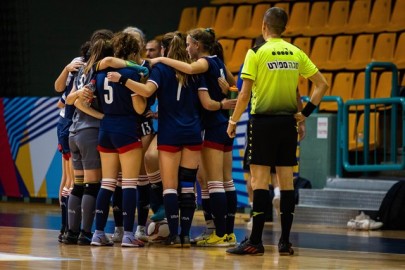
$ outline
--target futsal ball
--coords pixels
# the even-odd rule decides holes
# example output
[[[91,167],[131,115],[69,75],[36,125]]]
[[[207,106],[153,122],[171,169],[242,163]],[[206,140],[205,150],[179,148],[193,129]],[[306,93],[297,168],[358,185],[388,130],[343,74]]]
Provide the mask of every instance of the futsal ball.
[[[169,235],[170,233],[168,224],[166,220],[161,220],[163,221],[154,222],[152,221],[148,226],[147,230],[149,241],[154,242],[161,242],[165,240]]]

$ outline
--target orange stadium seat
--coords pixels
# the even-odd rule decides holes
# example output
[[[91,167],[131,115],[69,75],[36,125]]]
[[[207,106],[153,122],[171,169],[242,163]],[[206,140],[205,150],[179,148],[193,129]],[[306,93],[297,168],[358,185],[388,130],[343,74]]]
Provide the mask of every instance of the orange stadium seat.
[[[216,17],[214,25],[215,34],[217,39],[218,38],[223,37],[227,30],[231,28],[233,23],[234,13],[234,7],[232,6],[221,6],[218,11]]]
[[[309,56],[311,47],[311,38],[309,37],[298,37],[294,39],[293,44],[299,48],[303,51]]]
[[[391,0],[376,0],[374,2],[369,21],[365,28],[365,32],[374,33],[384,31],[388,24],[391,13]]]
[[[345,68],[349,60],[351,54],[352,44],[353,37],[350,35],[341,35],[336,37],[333,43],[331,51],[329,58],[326,63],[325,62],[324,68],[328,70],[336,70]]]
[[[215,23],[216,13],[216,7],[203,7],[200,12],[198,17],[197,26],[197,27],[202,28],[206,28],[213,27]]]
[[[308,2],[297,2],[293,5],[292,9],[288,23],[284,35],[289,36],[301,35],[303,32],[307,24],[308,20],[310,3]]]
[[[247,38],[255,38],[260,35],[261,35],[261,28],[263,20],[263,17],[265,13],[270,6],[269,4],[259,4],[255,6],[252,17],[250,25],[247,29],[243,31],[243,36]]]
[[[378,80],[377,87],[376,86],[374,97],[377,98],[384,98],[391,97],[392,85],[392,72],[390,71],[384,71],[380,76]],[[400,82],[399,81],[395,83],[397,84]]]
[[[333,1],[331,9],[329,16],[328,21],[324,29],[324,33],[330,35],[343,33],[345,24],[346,24],[349,17],[349,13],[350,5],[349,1]]]
[[[332,37],[317,37],[311,49],[310,56],[310,58],[313,62],[319,69],[323,69],[329,58],[330,53],[332,44]]]
[[[358,36],[353,47],[350,59],[346,66],[347,69],[364,69],[371,60],[374,40],[373,34],[364,34]]]
[[[245,32],[249,27],[251,23],[252,15],[252,5],[240,5],[239,7],[238,5],[236,12],[233,22],[232,27],[223,33],[223,36],[230,38],[234,38],[243,37]]]
[[[378,35],[374,48],[372,56],[372,61],[387,62],[392,62],[393,60],[394,53],[396,40],[396,33],[382,33]]]
[[[393,60],[396,65],[399,69],[404,69],[405,67],[405,32],[401,33],[397,42],[393,58]]]
[[[231,60],[227,63],[227,67],[230,72],[234,73],[239,72],[240,68],[240,67],[243,63],[247,52],[252,46],[252,40],[250,39],[240,39],[236,41],[232,55]]]
[[[400,31],[405,30],[405,21],[403,15],[404,17],[405,4],[405,0],[396,0],[395,3],[394,7],[391,14],[389,22],[387,25],[386,30],[391,31]]]
[[[339,72],[341,73],[337,73],[333,81],[333,85],[331,85],[330,95],[333,96],[339,96],[342,98],[343,102],[345,102],[351,98],[353,89],[354,81],[354,72]],[[333,102],[323,102],[321,105],[320,109],[322,110],[331,111],[337,111],[338,107],[337,103]]]
[[[357,74],[353,90],[351,99],[364,99],[365,95],[365,72],[361,72]],[[376,72],[372,72],[371,74],[370,91],[370,97],[374,97],[375,90],[376,88],[377,76]]]
[[[195,28],[197,21],[197,7],[187,7],[182,10],[182,11],[178,27],[178,31],[185,32],[193,28]]]
[[[353,4],[352,8],[351,9],[349,18],[344,28],[344,33],[362,33],[367,25],[369,21],[370,11],[371,4],[369,0],[356,0]]]
[[[222,45],[224,57],[224,62],[225,64],[229,62],[232,56],[233,51],[234,47],[234,42],[236,42],[232,39],[219,39],[218,42]]]
[[[325,25],[327,24],[329,13],[329,2],[325,1],[321,2],[314,2],[311,7],[311,10],[309,15],[308,22],[306,26],[303,30],[303,34],[306,36],[313,36],[321,34],[324,32]]]
[[[379,132],[380,134],[379,125],[379,112],[370,112],[369,125],[368,127],[365,127],[364,118],[364,114],[361,114],[358,121],[355,136],[355,140],[357,140],[357,150],[359,150],[363,149],[364,145],[363,144],[363,136],[365,128],[369,128],[369,150],[373,150],[377,148],[380,144],[380,137]]]

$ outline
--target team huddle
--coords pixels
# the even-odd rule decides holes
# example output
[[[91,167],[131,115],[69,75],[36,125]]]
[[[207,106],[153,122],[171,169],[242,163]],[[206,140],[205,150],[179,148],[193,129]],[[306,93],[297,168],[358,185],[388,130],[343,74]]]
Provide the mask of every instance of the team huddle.
[[[149,240],[145,228],[150,207],[154,213],[150,220],[167,222],[170,233],[163,243],[177,247],[189,247],[193,241],[199,246],[227,246],[237,244],[233,230],[237,199],[231,171],[233,141],[226,133],[229,114],[227,110],[234,107],[236,101],[227,99],[229,85],[234,85],[234,80],[220,59],[221,49],[211,29],[195,29],[187,36],[178,32],[166,33],[161,42],[161,53],[164,57],[153,58],[147,53],[148,61],[143,60],[144,46],[143,33],[137,28],[129,27],[115,34],[107,30],[99,30],[93,33],[87,50],[81,59],[75,58],[64,70],[58,80],[65,82],[63,112],[58,129],[60,146],[65,162],[71,157],[73,170],[73,184],[68,181],[61,185],[61,204],[66,206],[60,238],[62,243],[100,246],[109,245],[120,242],[123,247],[141,247]],[[209,237],[190,239],[190,230],[196,205],[195,189],[197,174],[203,193],[203,199],[213,206],[222,205],[227,207],[211,207],[211,213],[207,212],[208,222],[215,223],[215,229]],[[104,232],[109,212],[111,197],[113,204],[115,231],[111,239]],[[157,98],[159,113],[152,112],[151,107]],[[137,230],[133,232],[136,208],[138,212]],[[153,129],[153,117],[158,119],[158,132]],[[94,219],[96,231],[91,234]],[[67,176],[70,165],[64,166]],[[160,45],[156,40],[150,44]]]
[[[168,237],[160,238],[166,246],[187,248],[192,245],[208,247],[229,247],[238,244],[233,228],[237,206],[237,196],[232,177],[232,149],[236,125],[251,98],[252,106],[248,138],[248,149],[253,192],[253,224],[251,236],[235,247],[227,250],[228,255],[263,255],[264,249],[261,239],[269,193],[270,166],[275,166],[281,194],[280,211],[282,234],[279,245],[280,255],[293,255],[289,237],[294,209],[292,169],[296,162],[297,123],[302,121],[312,113],[327,88],[326,81],[315,66],[303,52],[280,38],[287,22],[287,16],[281,8],[270,8],[264,16],[262,32],[266,42],[248,51],[241,74],[243,85],[237,101],[228,97],[228,92],[235,84],[235,80],[224,64],[222,48],[213,29],[191,29],[187,33],[171,32],[164,35],[161,41],[152,40],[145,45],[143,32],[133,26],[116,33],[103,29],[94,32],[89,41],[82,45],[81,55],[66,66],[55,82],[57,92],[64,92],[59,105],[62,109],[58,127],[59,148],[63,155],[64,170],[60,190],[62,225],[59,241],[68,244],[111,246],[120,241],[122,247],[142,247],[150,240],[145,230],[150,207],[154,213],[149,218],[156,223],[168,224]],[[196,206],[196,184],[201,188],[202,207],[208,230],[194,239],[190,239],[190,231]],[[315,83],[314,94],[302,112],[298,112],[296,88],[299,74]],[[114,234],[110,237],[104,233],[112,200],[115,227]],[[267,63],[295,62],[295,68],[269,68]],[[275,50],[283,50],[287,47],[291,54],[270,54]],[[158,112],[151,111],[151,106],[158,101]],[[153,119],[157,119],[157,131],[153,126]],[[138,227],[134,230],[136,211]],[[282,83],[277,83],[277,77],[283,77]],[[235,109],[230,118],[229,109]],[[94,222],[95,232],[90,232]],[[261,57],[268,58],[261,64]]]

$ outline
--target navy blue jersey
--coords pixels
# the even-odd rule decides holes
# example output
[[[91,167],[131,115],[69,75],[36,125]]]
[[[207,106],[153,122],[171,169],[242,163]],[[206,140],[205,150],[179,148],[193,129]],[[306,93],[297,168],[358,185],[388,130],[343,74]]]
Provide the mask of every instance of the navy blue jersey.
[[[188,82],[186,86],[180,85],[176,78],[175,70],[170,67],[161,63],[157,63],[153,68],[148,81],[157,85],[157,96],[159,104],[158,127],[159,131],[158,136],[158,145],[172,145],[176,146],[200,144],[202,140],[201,135],[201,104],[198,95],[198,89],[206,89],[205,80],[200,76],[189,76]]]
[[[226,78],[226,69],[224,63],[215,55],[213,56],[208,56],[204,57],[209,65],[208,71],[203,74],[205,80],[208,88],[209,95],[211,99],[219,102],[223,100],[226,96],[222,92],[222,90],[218,82],[218,78],[222,77]],[[203,120],[203,124],[204,128],[208,128],[217,126],[222,124],[227,123],[228,119],[227,111],[225,110],[212,111],[204,110]]]
[[[132,104],[131,94],[135,93],[133,92],[123,85],[119,83],[109,82],[107,78],[107,72],[113,71],[117,71],[123,76],[131,79],[138,82],[140,81],[140,76],[132,69],[128,68],[116,69],[112,69],[110,68],[97,72],[95,79],[96,81],[96,94],[99,100],[101,108],[104,114],[109,115],[132,115],[136,114]]]

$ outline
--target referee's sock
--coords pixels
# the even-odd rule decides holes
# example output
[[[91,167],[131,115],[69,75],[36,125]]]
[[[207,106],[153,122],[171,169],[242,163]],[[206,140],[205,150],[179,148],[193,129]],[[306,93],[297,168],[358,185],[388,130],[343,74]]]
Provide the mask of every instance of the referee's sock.
[[[294,190],[281,190],[280,193],[281,193],[280,202],[280,212],[281,228],[282,230],[280,239],[285,242],[289,243],[289,238],[292,225],[295,208],[295,195]]]
[[[264,189],[258,189],[253,191],[253,207],[252,212],[253,224],[251,234],[249,239],[252,244],[256,245],[262,242],[262,235],[267,211],[269,207],[269,191]]]

